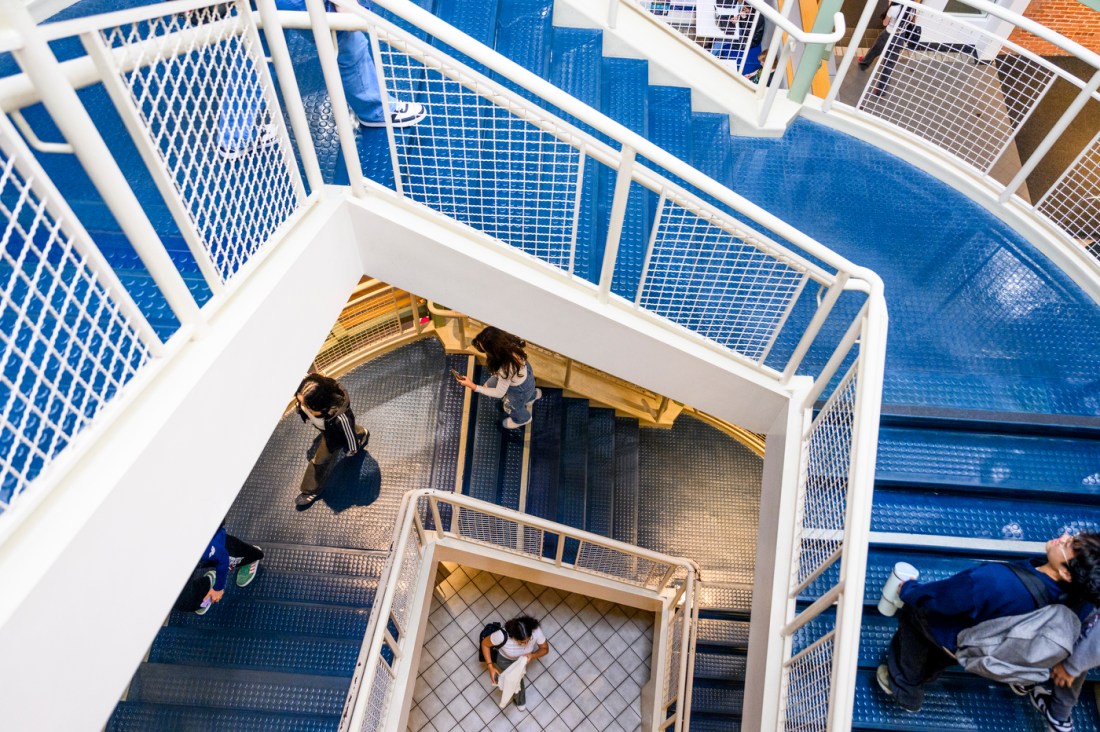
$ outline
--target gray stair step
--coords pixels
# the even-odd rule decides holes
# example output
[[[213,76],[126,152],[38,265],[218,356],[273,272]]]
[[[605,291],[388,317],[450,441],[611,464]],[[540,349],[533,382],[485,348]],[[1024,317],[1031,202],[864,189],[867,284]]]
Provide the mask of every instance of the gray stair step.
[[[692,713],[698,712],[734,715],[741,716],[744,690],[740,685],[720,686],[705,685],[708,683],[704,681],[695,683],[692,693]]]
[[[332,715],[280,714],[218,709],[204,709],[172,705],[125,701],[119,704],[106,727],[106,732],[148,732],[153,731],[192,732],[335,732],[339,726],[340,717],[337,713]]]
[[[364,636],[369,617],[369,609],[302,603],[291,603],[268,601],[235,602],[232,590],[224,600],[203,616],[175,611],[170,615],[169,626],[285,633],[307,633],[318,636],[359,640]]]
[[[700,618],[697,627],[697,645],[706,646],[720,646],[747,651],[750,625],[748,621],[713,618]]]
[[[350,678],[228,669],[216,669],[147,663],[140,667],[131,684],[128,701],[210,708],[318,715],[339,715],[342,710]]]
[[[746,662],[746,657],[740,654],[726,653],[714,653],[700,652],[697,648],[695,657],[694,672],[694,679],[710,679],[722,681],[730,681],[743,682],[745,678]]]
[[[704,582],[699,589],[699,600],[701,608],[708,612],[747,617],[751,610],[752,598],[752,585],[747,585],[720,583],[708,583]]]
[[[256,579],[246,588],[231,587],[226,595],[237,600],[271,600],[285,602],[300,602],[357,607],[369,607],[373,601],[378,581],[377,577],[363,577],[286,572],[261,567]],[[213,606],[208,615],[214,614],[219,606]]]
[[[150,651],[149,662],[223,668],[235,668],[348,677],[352,676],[361,645],[361,640],[331,639],[299,635],[263,633],[217,629],[167,627],[160,631]]]
[[[389,552],[313,546],[296,544],[269,543],[259,544],[266,554],[260,565],[265,569],[285,572],[332,575],[344,575],[356,577],[376,578],[380,576]]]

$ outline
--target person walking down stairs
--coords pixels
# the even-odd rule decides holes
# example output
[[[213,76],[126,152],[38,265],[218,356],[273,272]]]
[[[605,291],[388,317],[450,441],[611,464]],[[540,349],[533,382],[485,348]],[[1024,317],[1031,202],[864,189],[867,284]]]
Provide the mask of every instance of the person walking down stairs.
[[[369,443],[369,431],[357,425],[350,404],[350,398],[345,388],[337,380],[318,374],[310,374],[303,379],[295,394],[297,412],[303,421],[309,423],[319,432],[307,454],[309,459],[296,500],[296,506],[300,509],[308,508],[316,501],[325,486],[324,479],[338,452],[343,449],[346,456],[353,456]]]
[[[211,605],[220,601],[224,594],[230,572],[237,570],[236,583],[239,587],[246,587],[255,577],[264,554],[260,547],[249,544],[227,533],[223,524],[212,538],[202,557],[175,603],[174,609],[185,612],[194,612],[200,615],[205,614]]]
[[[472,340],[473,347],[486,355],[487,367],[491,374],[484,385],[478,386],[469,377],[456,375],[458,382],[467,388],[489,397],[501,399],[506,416],[502,423],[506,429],[517,429],[532,421],[531,407],[541,396],[541,390],[536,387],[534,375],[525,351],[526,341],[489,325]]]

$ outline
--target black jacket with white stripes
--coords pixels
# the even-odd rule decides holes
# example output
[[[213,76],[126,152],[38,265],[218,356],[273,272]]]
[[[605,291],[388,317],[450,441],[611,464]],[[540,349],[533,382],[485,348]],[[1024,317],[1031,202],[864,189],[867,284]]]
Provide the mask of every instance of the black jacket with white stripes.
[[[337,384],[339,390],[331,394],[330,405],[320,411],[324,419],[324,427],[323,434],[326,445],[330,453],[334,453],[339,449],[344,449],[348,456],[355,455],[359,449],[356,437],[356,424],[349,397],[342,385]],[[304,422],[310,422],[310,418],[296,402],[296,410]],[[302,381],[297,391],[300,392],[307,382],[316,379],[316,375],[311,374]]]

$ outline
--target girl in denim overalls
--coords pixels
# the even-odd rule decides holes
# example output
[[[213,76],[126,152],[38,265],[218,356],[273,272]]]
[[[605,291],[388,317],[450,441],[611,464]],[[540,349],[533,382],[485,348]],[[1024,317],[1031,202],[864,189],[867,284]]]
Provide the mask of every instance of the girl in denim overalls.
[[[481,331],[472,341],[473,347],[485,354],[490,377],[483,386],[479,386],[467,377],[457,378],[460,384],[481,394],[502,400],[503,409],[509,415],[501,422],[506,429],[513,429],[522,427],[531,421],[532,417],[530,410],[534,402],[541,397],[541,390],[536,388],[534,375],[524,350],[526,342],[510,334],[490,326]]]

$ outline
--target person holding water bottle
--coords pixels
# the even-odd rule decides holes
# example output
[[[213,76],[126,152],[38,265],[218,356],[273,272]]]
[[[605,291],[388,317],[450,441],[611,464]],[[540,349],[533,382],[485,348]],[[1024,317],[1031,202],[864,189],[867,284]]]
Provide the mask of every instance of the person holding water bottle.
[[[915,567],[899,562],[884,587],[879,609],[886,616],[898,611],[899,627],[890,644],[886,663],[877,667],[876,678],[879,687],[908,711],[919,711],[923,702],[925,685],[934,680],[949,666],[955,663],[958,632],[990,619],[1024,614],[1053,603],[1064,603],[1084,616],[1100,598],[1100,533],[1084,532],[1075,536],[1065,535],[1047,542],[1045,557],[1008,563],[986,562],[939,581],[920,582]]]

